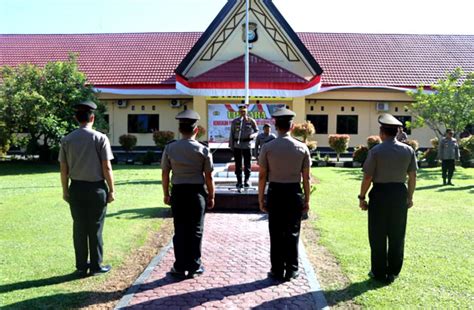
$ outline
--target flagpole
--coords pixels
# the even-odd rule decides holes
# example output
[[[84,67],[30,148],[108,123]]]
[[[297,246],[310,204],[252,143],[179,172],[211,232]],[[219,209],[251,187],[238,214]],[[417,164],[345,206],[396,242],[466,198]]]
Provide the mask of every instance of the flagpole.
[[[249,1],[251,0],[246,0],[246,31],[245,35],[246,41],[245,64],[245,103],[248,107],[249,103],[249,48]]]

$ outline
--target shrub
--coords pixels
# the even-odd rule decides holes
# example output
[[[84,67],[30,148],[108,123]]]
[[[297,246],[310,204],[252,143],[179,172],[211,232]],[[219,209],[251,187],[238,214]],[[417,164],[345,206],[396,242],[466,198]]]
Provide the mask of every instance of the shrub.
[[[374,136],[369,136],[367,139],[367,146],[369,150],[373,148],[375,146],[381,143],[382,142],[381,139],[378,135],[372,135]]]
[[[10,148],[10,141],[6,138],[4,138],[0,136],[0,157],[4,157]]]
[[[418,150],[419,146],[419,144],[417,140],[408,140],[405,142],[404,143],[412,147],[415,152]]]
[[[124,134],[119,137],[119,142],[120,144],[127,153],[129,152],[136,146],[137,142],[137,137],[131,134]]]
[[[468,149],[462,148],[460,150],[460,161],[462,166],[465,167],[470,167],[470,162],[472,155],[472,154]]]
[[[156,162],[156,157],[154,152],[150,150],[143,155],[141,162],[142,160],[143,165],[149,165],[154,162]]]
[[[307,141],[306,144],[309,150],[312,151],[317,149],[317,141]]]
[[[438,138],[434,138],[430,140],[431,144],[433,148],[438,149],[439,145],[439,141]]]
[[[314,135],[316,131],[314,125],[309,121],[305,121],[307,122],[295,124],[292,131],[292,135],[295,137],[301,137],[303,142],[307,142],[308,137]]]
[[[363,145],[360,145],[356,147],[354,152],[353,153],[353,161],[358,162],[362,164],[364,163],[368,155],[369,149],[369,148]]]
[[[427,163],[429,167],[434,167],[437,165],[438,161],[437,156],[438,158],[438,150],[435,148],[429,148],[424,152],[423,156]]]
[[[201,137],[205,136],[206,132],[206,130],[203,126],[199,125],[197,126],[198,130],[196,137],[196,138],[198,141]]]
[[[459,144],[460,148],[468,150],[471,154],[474,154],[474,135],[471,135],[471,136],[464,138],[461,139]]]
[[[332,149],[336,152],[337,156],[337,161],[339,161],[340,154],[346,152],[348,148],[350,137],[349,135],[340,135],[336,134],[338,135],[329,135],[329,144]]]
[[[155,143],[159,148],[164,149],[165,145],[174,139],[174,133],[170,131],[154,131],[153,134],[153,139]]]

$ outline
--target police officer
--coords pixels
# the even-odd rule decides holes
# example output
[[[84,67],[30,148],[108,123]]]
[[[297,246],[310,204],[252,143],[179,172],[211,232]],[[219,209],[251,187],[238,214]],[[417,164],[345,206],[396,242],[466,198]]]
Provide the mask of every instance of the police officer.
[[[75,118],[81,126],[63,138],[61,142],[59,157],[63,195],[63,199],[69,203],[73,222],[73,236],[77,274],[84,277],[89,270],[91,275],[95,275],[108,272],[112,268],[108,265],[102,267],[103,253],[103,243],[102,234],[106,212],[106,204],[114,201],[115,196],[113,172],[110,162],[113,158],[110,143],[106,135],[91,129],[95,120],[93,111],[97,108],[95,103],[88,101],[75,105]],[[87,261],[90,255],[90,262]]]
[[[293,125],[294,112],[287,109],[282,109],[275,112],[272,116],[276,122],[275,126],[278,133],[278,138],[263,145],[259,158],[259,201],[260,209],[264,212],[268,212],[270,240],[270,251],[271,269],[269,276],[278,280],[290,280],[298,276],[298,248],[300,228],[302,213],[309,211],[310,193],[310,174],[311,160],[309,150],[305,144],[291,137],[289,133]],[[265,189],[267,180],[269,181],[266,207],[264,201]],[[300,186],[303,179],[303,192]]]
[[[447,128],[445,136],[439,143],[438,156],[442,163],[442,171],[443,185],[447,184],[452,186],[454,185],[451,181],[454,173],[455,167],[455,160],[459,160],[460,156],[459,146],[457,140],[453,136],[453,131]]]
[[[235,172],[237,179],[236,188],[249,187],[248,181],[251,173],[251,142],[256,136],[259,130],[255,120],[251,118],[247,115],[247,106],[242,104],[239,108],[240,117],[233,120],[231,125],[229,141],[229,147],[233,152],[235,160]],[[244,185],[242,185],[242,157],[244,161],[244,172],[245,178]]]
[[[186,110],[179,113],[176,118],[179,122],[179,130],[183,139],[169,143],[162,154],[162,182],[165,204],[170,204],[173,213],[175,233],[173,239],[175,262],[170,273],[179,278],[192,278],[200,275],[205,271],[201,262],[201,247],[206,203],[209,210],[214,207],[214,184],[212,175],[213,167],[212,155],[208,148],[194,139],[198,133],[197,122],[201,117],[195,111]],[[170,194],[170,174],[172,170],[171,181],[172,185]],[[207,187],[207,194],[205,190],[204,183]]]
[[[368,210],[368,225],[371,254],[371,269],[368,275],[376,280],[393,282],[400,272],[403,264],[405,234],[407,219],[407,210],[413,206],[413,195],[416,184],[417,161],[413,148],[396,140],[397,127],[402,125],[396,118],[389,114],[382,114],[378,119],[380,125],[380,136],[383,142],[370,150],[363,167],[364,175],[359,196],[359,207],[363,210]],[[369,204],[366,200],[366,194],[372,183],[372,188],[369,195]],[[405,184],[408,174],[408,190]]]
[[[399,126],[401,127],[398,127],[398,132],[396,138],[399,142],[407,142],[408,138],[408,136],[404,130],[403,126]]]
[[[260,152],[260,148],[266,143],[271,141],[277,137],[272,133],[271,132],[271,126],[268,124],[264,124],[263,129],[263,133],[258,134],[256,138],[255,145],[255,157],[258,158]]]

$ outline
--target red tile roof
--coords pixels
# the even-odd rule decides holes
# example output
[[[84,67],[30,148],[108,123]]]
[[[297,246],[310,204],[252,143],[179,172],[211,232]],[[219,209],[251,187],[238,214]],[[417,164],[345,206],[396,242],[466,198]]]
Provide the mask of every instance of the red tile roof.
[[[393,34],[299,33],[300,38],[324,70],[323,77],[323,85],[415,86],[421,83],[429,84],[444,76],[445,72],[460,66],[466,71],[474,71],[474,35],[417,35]],[[174,84],[176,78],[173,72],[200,36],[198,32],[188,33],[146,33],[100,34],[34,35],[0,35],[0,65],[9,65],[14,66],[26,62],[43,65],[48,61],[66,59],[69,52],[77,52],[80,69],[86,73],[91,83],[98,86],[129,86]]]
[[[255,82],[265,82],[288,83],[302,83],[306,84],[308,81],[303,78],[256,55],[250,53],[249,60],[249,68],[251,80]],[[230,82],[243,81],[245,78],[244,56],[240,56],[202,74],[189,80],[189,82]]]

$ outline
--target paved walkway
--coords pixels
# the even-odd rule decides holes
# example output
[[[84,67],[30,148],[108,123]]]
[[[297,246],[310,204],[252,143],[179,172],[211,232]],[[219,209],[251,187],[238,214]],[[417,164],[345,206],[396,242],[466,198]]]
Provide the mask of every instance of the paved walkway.
[[[171,245],[166,248],[151,262],[149,266],[119,303],[116,309],[259,309],[321,309],[327,305],[303,247],[300,242],[300,277],[290,282],[281,283],[268,278],[266,273],[270,270],[268,224],[265,214],[236,214],[206,213],[203,247],[203,262],[206,272],[198,278],[179,281],[167,273],[175,260]]]

